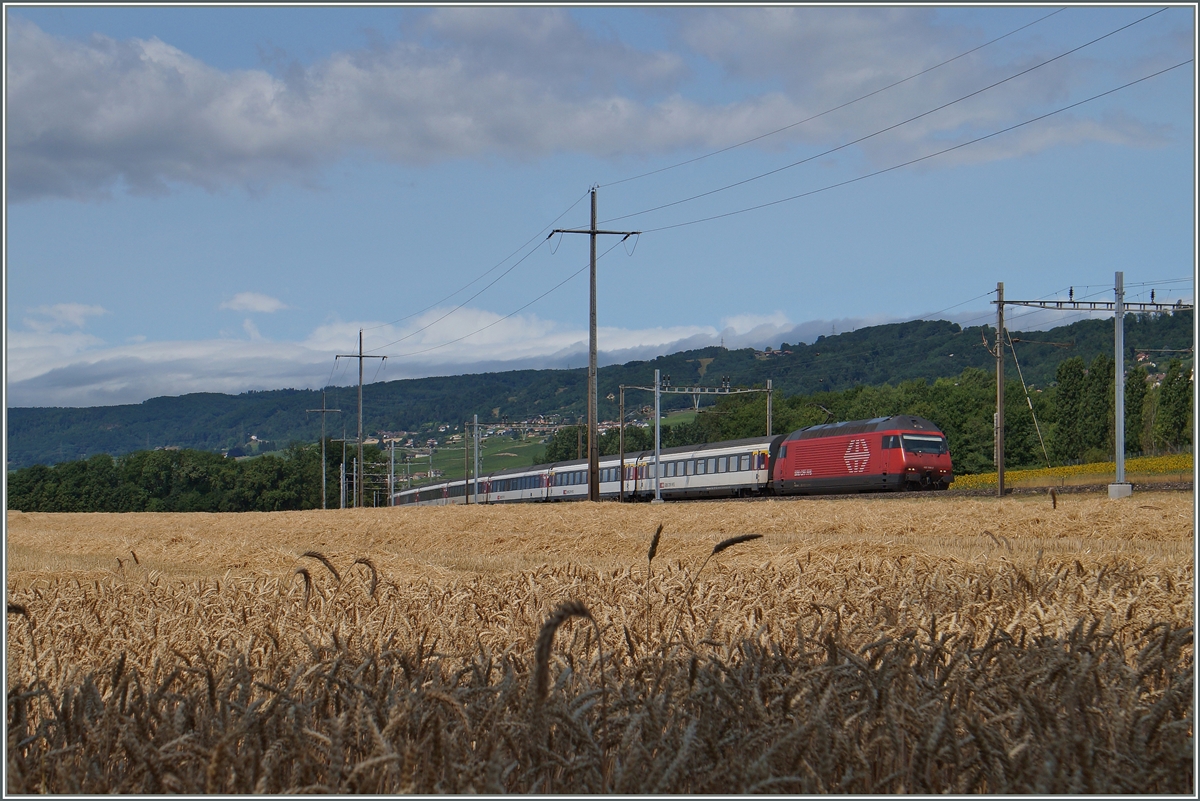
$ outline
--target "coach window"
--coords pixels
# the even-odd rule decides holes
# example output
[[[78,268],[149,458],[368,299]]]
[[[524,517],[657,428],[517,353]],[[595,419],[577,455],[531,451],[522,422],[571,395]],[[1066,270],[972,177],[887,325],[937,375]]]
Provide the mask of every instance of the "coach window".
[[[750,458],[749,454],[745,454],[740,457],[740,470],[745,471],[750,469]]]
[[[690,476],[695,473],[695,460],[688,460],[686,463],[686,475]]]
[[[727,472],[727,457],[720,457],[718,463],[718,472],[721,473]]]
[[[697,475],[701,475],[705,474],[705,470],[706,464],[704,459],[697,459],[697,467],[696,471]]]
[[[716,461],[715,457],[708,459],[707,472],[711,473],[715,472],[715,465]]]

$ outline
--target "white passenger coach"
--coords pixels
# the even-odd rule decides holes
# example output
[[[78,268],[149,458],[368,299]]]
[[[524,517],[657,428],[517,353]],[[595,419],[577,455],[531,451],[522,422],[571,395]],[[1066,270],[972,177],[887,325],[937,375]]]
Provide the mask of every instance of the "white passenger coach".
[[[782,436],[772,436],[660,450],[660,476],[656,475],[654,451],[645,451],[625,454],[625,497],[635,499],[653,499],[657,481],[661,498],[668,499],[719,497],[746,497],[763,493],[769,485],[771,457]],[[582,459],[524,468],[515,468],[479,476],[477,495],[475,481],[464,480],[448,481],[398,492],[394,497],[395,505],[442,505],[472,503],[504,503],[584,500],[588,498],[587,459]],[[620,456],[606,456],[599,460],[601,499],[617,499],[621,493]]]

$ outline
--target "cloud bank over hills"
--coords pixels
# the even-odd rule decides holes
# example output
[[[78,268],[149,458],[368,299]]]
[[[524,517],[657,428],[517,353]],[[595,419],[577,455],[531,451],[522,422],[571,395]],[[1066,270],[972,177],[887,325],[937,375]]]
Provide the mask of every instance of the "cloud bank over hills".
[[[444,331],[423,343],[422,321],[445,313],[433,309],[404,329],[370,322],[341,322],[322,325],[302,342],[271,342],[252,332],[249,339],[234,338],[188,341],[106,343],[83,331],[88,313],[60,315],[73,330],[21,330],[8,332],[8,406],[93,406],[137,403],[153,397],[201,392],[236,394],[250,390],[348,385],[358,381],[354,359],[335,360],[335,355],[356,352],[358,328],[367,328],[366,351],[390,356],[385,365],[374,359],[366,364],[365,381],[527,369],[581,368],[587,364],[587,332],[530,316],[505,318],[490,312],[472,309],[456,324],[466,333],[493,322],[492,328],[446,347],[433,348],[448,338]],[[905,320],[881,316],[807,321],[796,325],[779,312],[765,317],[743,316],[721,321],[721,325],[634,330],[599,328],[600,365],[651,359],[661,355],[722,344],[729,349],[779,347],[781,343],[810,343],[822,336]],[[1055,311],[1019,318],[1023,330],[1045,329],[1080,317]],[[932,317],[974,326],[993,322],[987,310]]]

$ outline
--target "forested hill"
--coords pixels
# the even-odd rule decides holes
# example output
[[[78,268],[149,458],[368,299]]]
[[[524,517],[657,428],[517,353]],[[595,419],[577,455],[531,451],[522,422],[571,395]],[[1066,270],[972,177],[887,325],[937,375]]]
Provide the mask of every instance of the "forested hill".
[[[677,387],[695,384],[718,386],[725,375],[734,386],[763,385],[769,377],[776,391],[785,396],[959,375],[967,366],[993,371],[995,359],[982,344],[991,327],[963,327],[944,321],[915,321],[871,327],[826,337],[808,345],[782,343],[781,352],[765,355],[749,349],[731,350],[715,347],[678,353],[652,360],[605,367],[599,371],[600,419],[616,419],[619,385],[651,385],[656,367]],[[293,440],[315,441],[320,437],[321,415],[304,412],[321,406],[321,391],[285,389],[231,395],[204,393],[150,399],[140,404],[84,408],[9,408],[8,413],[8,469],[73,460],[99,453],[121,455],[142,449],[171,446],[208,450],[244,447],[252,435],[268,443],[265,448],[284,447]],[[585,414],[586,369],[531,370],[393,381],[367,385],[364,390],[364,429],[370,435],[379,430],[416,430],[428,424],[461,422],[478,413],[481,422],[516,421],[538,415],[558,414],[572,420]],[[1047,331],[1011,334],[1025,381],[1036,388],[1051,385],[1058,362],[1077,355],[1089,364],[1097,355],[1113,351],[1113,321],[1087,320]],[[1125,330],[1126,364],[1134,365],[1138,350],[1191,348],[1193,340],[1193,314],[1185,312],[1127,317]],[[355,429],[356,389],[330,388],[327,406],[345,410],[327,420],[331,436]],[[665,411],[690,405],[688,395],[668,395],[663,397]],[[647,393],[629,393],[629,408],[649,402]],[[1155,352],[1149,358],[1165,366],[1169,354]],[[1012,369],[1011,351],[1005,363]]]

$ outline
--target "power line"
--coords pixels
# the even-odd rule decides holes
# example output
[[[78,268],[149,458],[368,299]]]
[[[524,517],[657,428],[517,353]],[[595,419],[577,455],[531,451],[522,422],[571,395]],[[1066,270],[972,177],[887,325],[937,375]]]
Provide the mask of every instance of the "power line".
[[[920,71],[900,80],[827,110],[777,129],[699,156],[648,172],[599,185],[603,187],[612,186],[651,176],[715,156],[791,129],[874,96],[962,58],[1045,20],[1065,10],[1064,7],[940,63]]]
[[[590,269],[590,263],[585,265],[552,287],[515,310],[504,316],[463,336],[426,349],[398,355],[392,358],[404,358],[412,356],[425,354],[464,340],[496,325],[512,317],[557,290],[577,276]],[[620,241],[598,256],[598,261],[620,245]]]
[[[460,310],[473,300],[489,289],[511,272],[544,245],[549,240],[544,240],[533,249],[485,286],[477,292],[452,309],[435,320],[393,341],[371,349],[371,353],[406,340],[432,327]]]
[[[383,327],[399,323],[417,316],[436,307],[465,290],[497,269],[539,237],[578,205],[588,194],[584,194],[559,215],[551,222],[502,260],[479,276],[448,295],[419,311],[393,321],[366,328],[363,330],[374,330]],[[512,268],[511,268],[499,277],[509,274]],[[495,280],[484,289],[493,285]],[[523,261],[529,254],[522,258]]]
[[[935,312],[932,312],[927,315],[931,317],[938,315],[950,310],[990,295],[995,294],[996,290],[991,290],[968,300],[958,303]],[[913,320],[925,318],[925,314],[912,318]]]
[[[608,219],[602,222],[608,223],[661,210],[705,197],[750,183],[809,162],[883,134],[952,106],[1050,64],[1148,19],[1166,10],[1164,8],[1159,10],[1049,59],[982,88],[902,121],[869,134],[805,158],[751,177],[721,187],[668,203]]]
[[[716,220],[766,208],[806,197],[861,181],[919,163],[1020,128],[1098,99],[1191,63],[1194,59],[1188,59],[1172,66],[1077,102],[974,139],[898,164],[853,178],[795,195],[733,211],[684,222],[647,229],[643,229],[643,233],[654,233]]]

